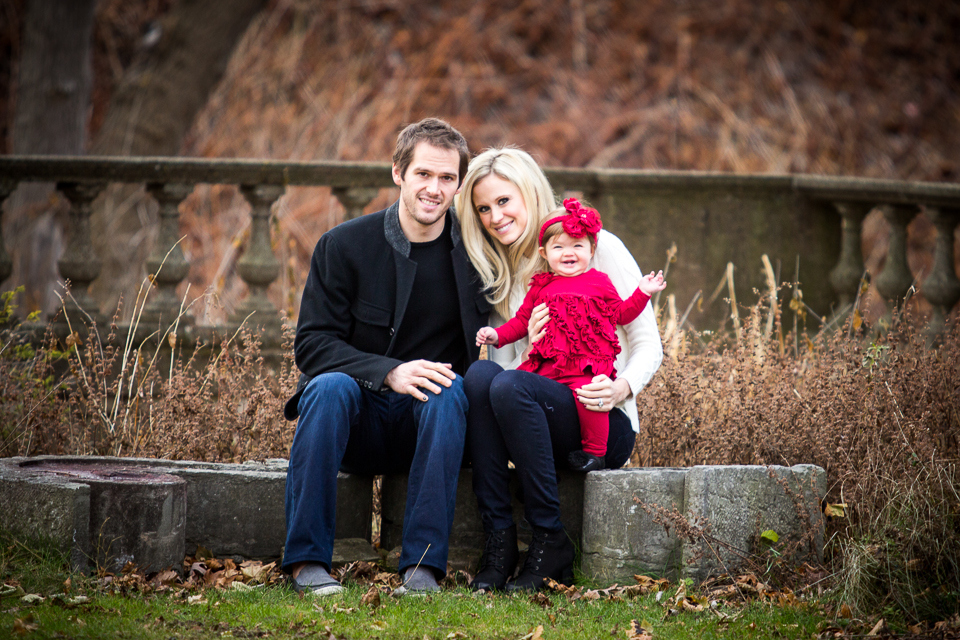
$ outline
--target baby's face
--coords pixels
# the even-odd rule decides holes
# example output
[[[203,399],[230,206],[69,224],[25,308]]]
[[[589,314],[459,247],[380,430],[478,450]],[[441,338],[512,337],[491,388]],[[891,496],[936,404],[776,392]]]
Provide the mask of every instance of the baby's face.
[[[549,240],[539,251],[547,262],[551,271],[561,276],[570,277],[579,275],[585,272],[593,255],[593,248],[588,237],[574,238],[565,233],[561,233]]]

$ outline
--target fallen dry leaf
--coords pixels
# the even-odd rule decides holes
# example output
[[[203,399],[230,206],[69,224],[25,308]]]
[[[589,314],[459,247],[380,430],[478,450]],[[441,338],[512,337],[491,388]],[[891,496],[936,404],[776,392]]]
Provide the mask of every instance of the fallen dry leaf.
[[[340,613],[349,614],[356,612],[357,609],[352,607],[341,607],[338,603],[334,603],[331,608],[332,612],[336,613]]]
[[[362,605],[367,605],[374,609],[378,608],[381,604],[380,593],[378,589],[375,585],[372,585],[366,593],[362,597],[360,601]]]
[[[174,584],[179,579],[179,575],[171,569],[166,569],[168,570],[161,571],[154,577],[152,582],[157,584],[170,585]]]
[[[885,626],[885,621],[882,617],[867,634],[868,637],[873,637],[879,635]]]
[[[630,622],[629,627],[625,630],[628,640],[650,640],[652,637],[653,629],[652,624],[645,619],[641,621],[635,619]]]
[[[645,589],[646,589],[645,593],[667,590],[670,584],[668,580],[663,578],[652,578],[649,576],[635,574],[633,577],[637,584]]]
[[[696,602],[689,597],[686,597],[681,600],[680,605],[684,610],[688,611],[699,612],[704,610],[704,606],[701,604]]]
[[[553,606],[552,602],[545,592],[540,591],[531,595],[529,599],[531,603],[536,604],[540,606],[545,609]]]
[[[31,613],[23,618],[18,618],[14,620],[14,625],[13,629],[16,634],[22,636],[38,629],[39,627],[32,613]]]

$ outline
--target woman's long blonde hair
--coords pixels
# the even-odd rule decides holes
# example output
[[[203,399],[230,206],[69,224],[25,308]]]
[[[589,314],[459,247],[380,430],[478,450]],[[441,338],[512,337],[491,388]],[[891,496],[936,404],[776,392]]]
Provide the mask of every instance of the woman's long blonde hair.
[[[456,197],[455,205],[460,220],[464,244],[470,259],[480,275],[486,291],[487,298],[501,317],[508,318],[512,315],[508,309],[510,293],[515,282],[527,283],[539,266],[540,261],[537,249],[537,240],[540,227],[556,204],[552,189],[541,169],[528,153],[515,147],[487,149],[471,161],[460,192]],[[480,222],[473,199],[473,190],[477,183],[492,174],[513,183],[523,198],[527,214],[527,225],[518,239],[507,247],[490,237]]]

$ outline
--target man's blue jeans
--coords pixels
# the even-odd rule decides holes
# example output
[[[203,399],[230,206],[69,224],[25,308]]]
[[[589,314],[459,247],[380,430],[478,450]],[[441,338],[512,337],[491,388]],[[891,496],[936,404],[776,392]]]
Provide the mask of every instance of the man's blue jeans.
[[[399,569],[418,564],[433,568],[439,577],[446,573],[449,535],[453,520],[458,477],[463,454],[468,406],[460,375],[437,396],[427,390],[428,401],[422,402],[407,394],[373,392],[360,387],[349,375],[329,372],[311,380],[299,401],[300,419],[291,449],[286,487],[286,513],[287,535],[283,567],[306,561],[331,565],[335,527],[337,471],[370,475],[409,472]]]

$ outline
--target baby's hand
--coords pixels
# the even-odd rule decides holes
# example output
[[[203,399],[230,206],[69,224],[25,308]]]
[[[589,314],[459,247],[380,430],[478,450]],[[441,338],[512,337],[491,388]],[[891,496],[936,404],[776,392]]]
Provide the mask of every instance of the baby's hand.
[[[476,346],[481,346],[485,344],[496,346],[498,343],[498,336],[496,330],[491,327],[487,326],[480,329],[477,334],[476,341]]]
[[[652,296],[653,294],[663,290],[666,286],[662,270],[655,274],[651,270],[651,273],[642,277],[639,286],[642,291],[649,296]]]

